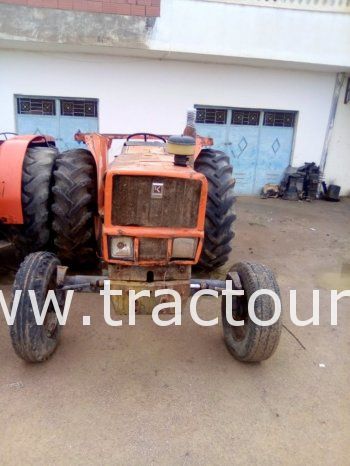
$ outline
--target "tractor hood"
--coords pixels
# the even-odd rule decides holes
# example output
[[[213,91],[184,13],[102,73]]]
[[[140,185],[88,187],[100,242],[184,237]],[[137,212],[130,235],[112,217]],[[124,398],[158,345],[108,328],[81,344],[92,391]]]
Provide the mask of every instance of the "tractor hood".
[[[196,172],[189,166],[181,167],[183,166],[174,165],[174,156],[166,151],[164,146],[151,147],[143,146],[142,148],[133,146],[124,147],[123,152],[112,161],[107,170],[115,173],[134,172],[158,172],[161,177],[164,172],[171,173],[174,177],[178,172],[182,177],[185,172],[189,178],[190,176]]]

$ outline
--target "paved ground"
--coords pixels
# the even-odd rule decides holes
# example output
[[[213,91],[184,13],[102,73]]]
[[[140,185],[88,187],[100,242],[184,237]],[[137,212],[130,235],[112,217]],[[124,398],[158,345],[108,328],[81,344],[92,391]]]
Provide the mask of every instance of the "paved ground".
[[[279,349],[272,359],[262,364],[244,365],[233,360],[223,345],[220,327],[199,328],[186,316],[182,327],[158,328],[146,317],[139,317],[136,327],[110,328],[101,321],[102,301],[98,295],[75,296],[74,309],[57,352],[49,362],[38,365],[26,365],[13,354],[4,318],[0,317],[0,463],[5,464],[160,465],[285,464],[350,465],[350,329],[349,297],[339,304],[339,326],[331,327],[329,323],[329,288],[350,288],[350,200],[335,204],[323,202],[307,203],[243,198],[238,201],[237,235],[231,262],[247,258],[271,265],[278,275],[286,310],[285,325],[294,335],[284,329]],[[311,289],[321,288],[321,327],[297,328],[288,321],[288,290],[296,287],[298,294],[298,312],[305,318],[311,314]],[[203,316],[216,316],[220,304],[207,300],[202,304]],[[3,272],[1,287],[9,299],[11,274]],[[82,327],[82,317],[85,313],[92,315],[92,327]],[[0,256],[3,268],[9,264],[8,256]]]

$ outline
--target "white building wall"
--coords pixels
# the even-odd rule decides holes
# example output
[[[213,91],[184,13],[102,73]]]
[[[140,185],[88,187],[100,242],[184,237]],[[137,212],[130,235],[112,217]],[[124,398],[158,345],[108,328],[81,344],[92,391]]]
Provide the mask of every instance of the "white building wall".
[[[348,77],[345,78],[340,95],[329,147],[328,151],[328,155],[325,168],[325,179],[328,184],[335,184],[341,186],[341,195],[350,195],[350,103],[344,104],[347,81]]]
[[[161,16],[152,21],[145,18],[110,14],[91,13],[56,9],[26,7],[14,4],[0,3],[0,48],[18,48],[22,50],[48,50],[58,52],[95,53],[208,62],[218,62],[235,64],[329,71],[350,71],[350,27],[349,0],[243,0],[243,5],[237,0],[161,0]],[[343,8],[339,3],[346,1],[349,5]],[[330,11],[317,11],[326,9]]]
[[[335,73],[322,73],[264,68],[141,59],[122,57],[89,55],[41,53],[1,50],[0,55],[0,127],[2,131],[15,131],[15,111],[14,94],[46,96],[87,97],[99,99],[99,117],[100,131],[126,133],[138,131],[149,131],[163,133],[177,133],[183,129],[186,109],[195,104],[298,111],[293,160],[294,166],[309,161],[319,163],[327,125],[335,79]]]
[[[297,3],[306,10],[297,10],[254,6],[257,2],[246,2],[243,6],[233,2],[190,0],[162,0],[161,18],[158,18],[148,41],[149,48],[165,52],[167,57],[183,54],[206,57],[206,61],[212,57],[216,60],[246,60],[251,63],[261,60],[280,66],[299,66],[312,68],[333,67],[339,70],[350,69],[350,14],[335,13],[320,11],[311,8],[310,2],[306,0],[286,1],[285,5]],[[323,1],[318,4],[333,6],[338,12],[336,2]]]

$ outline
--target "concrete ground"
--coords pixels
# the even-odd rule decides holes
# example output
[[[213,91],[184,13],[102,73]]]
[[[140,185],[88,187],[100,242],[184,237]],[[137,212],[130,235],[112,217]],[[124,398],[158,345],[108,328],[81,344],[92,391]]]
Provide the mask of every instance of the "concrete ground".
[[[237,204],[237,233],[230,263],[245,259],[267,263],[276,271],[284,300],[285,323],[279,348],[271,359],[261,364],[243,364],[233,360],[223,344],[220,327],[200,328],[185,314],[183,327],[159,328],[146,316],[138,317],[136,327],[109,328],[102,320],[102,298],[97,295],[75,295],[68,327],[64,330],[60,347],[50,361],[37,365],[24,364],[13,352],[4,318],[0,317],[0,463],[8,464],[188,465],[256,464],[263,465],[345,465],[350,464],[350,297],[339,302],[339,326],[330,327],[330,288],[350,289],[350,199],[337,204],[322,202],[306,203],[248,198],[240,198]],[[296,288],[299,317],[311,316],[313,287],[321,290],[320,327],[296,327],[289,320],[288,290]],[[11,276],[8,257],[2,255],[1,287],[9,300]],[[207,298],[201,305],[202,315],[208,318],[219,314],[219,302]],[[82,327],[82,315],[92,315],[92,326]]]

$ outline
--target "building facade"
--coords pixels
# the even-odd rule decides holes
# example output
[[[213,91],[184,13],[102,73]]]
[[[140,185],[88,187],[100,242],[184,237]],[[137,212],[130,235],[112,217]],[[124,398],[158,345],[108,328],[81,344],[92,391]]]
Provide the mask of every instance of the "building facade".
[[[104,0],[0,0],[0,100],[1,104],[0,123],[1,131],[45,133],[54,135],[61,150],[77,145],[73,137],[76,131],[89,132],[93,131],[127,133],[142,131],[158,132],[162,134],[178,133],[183,128],[186,109],[196,106],[198,132],[214,138],[216,147],[228,153],[234,166],[238,194],[257,194],[266,182],[278,182],[288,164],[298,166],[306,162],[321,164],[327,182],[342,185],[342,196],[350,193],[350,103],[345,103],[350,71],[350,1],[286,0],[268,1],[222,0]]]

